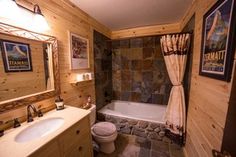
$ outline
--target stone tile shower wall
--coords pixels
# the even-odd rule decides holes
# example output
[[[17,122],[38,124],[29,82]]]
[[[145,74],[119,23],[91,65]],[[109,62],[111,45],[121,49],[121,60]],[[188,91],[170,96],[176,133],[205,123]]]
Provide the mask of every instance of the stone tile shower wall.
[[[150,37],[146,37],[134,38],[122,40],[116,40],[112,41],[112,73],[113,95],[113,99],[118,100],[140,102],[148,103],[161,104],[166,105],[168,102],[169,95],[171,87],[172,86],[168,76],[163,57],[161,52],[160,41],[160,36],[152,36]]]
[[[111,44],[110,39],[100,33],[96,31],[94,31],[94,62],[95,68],[94,66],[95,76],[95,85],[96,101],[96,105],[97,109],[101,108],[110,102],[111,102],[112,98],[112,61]]]

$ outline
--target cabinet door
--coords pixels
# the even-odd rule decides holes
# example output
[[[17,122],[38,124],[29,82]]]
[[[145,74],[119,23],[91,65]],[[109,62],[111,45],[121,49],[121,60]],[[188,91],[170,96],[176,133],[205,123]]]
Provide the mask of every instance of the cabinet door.
[[[81,141],[80,141],[78,145],[72,148],[72,149],[65,153],[65,157],[92,157],[91,141],[91,140],[87,135],[87,138],[85,138]]]

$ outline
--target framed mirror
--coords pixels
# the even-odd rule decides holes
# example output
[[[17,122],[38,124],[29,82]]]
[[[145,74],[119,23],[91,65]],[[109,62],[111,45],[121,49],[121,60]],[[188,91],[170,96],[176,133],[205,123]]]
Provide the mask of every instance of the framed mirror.
[[[0,114],[4,112],[24,106],[36,102],[58,95],[60,93],[59,78],[58,56],[58,52],[57,41],[55,37],[41,34],[33,32],[20,28],[2,23],[0,21]]]

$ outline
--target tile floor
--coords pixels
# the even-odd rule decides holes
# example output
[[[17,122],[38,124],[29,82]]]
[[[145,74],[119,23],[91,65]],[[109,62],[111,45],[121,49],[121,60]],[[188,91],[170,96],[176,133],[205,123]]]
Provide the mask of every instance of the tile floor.
[[[95,154],[95,157],[184,157],[183,153],[182,148],[175,144],[171,144],[159,141],[151,141],[144,138],[138,137],[133,135],[119,134],[116,141],[115,140],[116,151],[111,154],[107,155],[103,153],[101,153]]]

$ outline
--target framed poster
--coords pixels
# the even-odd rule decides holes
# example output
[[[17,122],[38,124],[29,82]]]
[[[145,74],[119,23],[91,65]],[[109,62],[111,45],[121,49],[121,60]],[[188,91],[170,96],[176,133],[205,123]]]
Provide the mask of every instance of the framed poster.
[[[232,68],[235,48],[235,21],[236,23],[235,14],[235,0],[218,0],[214,6],[204,15],[203,20],[202,44],[201,51],[201,57],[199,74],[201,75],[210,77],[221,80],[230,81],[231,77]]]
[[[5,72],[19,72],[28,71],[32,71],[31,53],[30,49],[30,45],[25,43],[21,43],[13,41],[1,40],[2,54],[3,61],[4,65]]]
[[[89,67],[89,46],[88,39],[85,38],[80,36],[73,33],[69,33],[70,37],[70,52],[71,68],[72,70],[79,69],[88,69]]]

